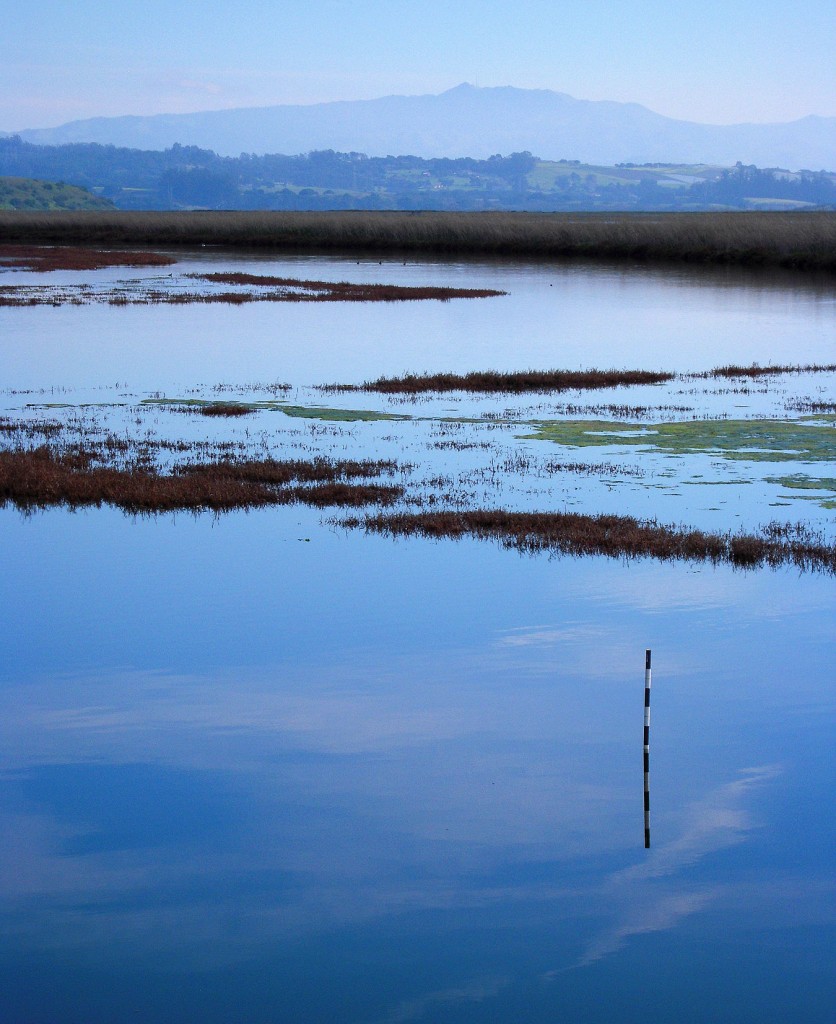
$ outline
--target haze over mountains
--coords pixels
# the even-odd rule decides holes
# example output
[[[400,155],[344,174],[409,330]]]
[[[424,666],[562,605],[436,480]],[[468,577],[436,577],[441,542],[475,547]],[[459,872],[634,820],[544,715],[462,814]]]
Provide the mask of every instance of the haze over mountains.
[[[278,153],[293,154],[326,149],[380,156],[406,154],[428,157],[484,157],[528,150],[545,159],[576,159],[595,164],[666,162],[732,165],[738,162],[791,169],[836,170],[836,118],[812,116],[781,124],[708,125],[666,118],[638,104],[579,100],[563,93],[507,87],[481,88],[464,84],[437,95],[390,96],[372,100],[246,108],[189,114],[111,117],[74,121],[51,129],[31,129],[15,132],[28,142],[43,144],[90,142],[162,151],[176,143],[205,147],[223,155]]]

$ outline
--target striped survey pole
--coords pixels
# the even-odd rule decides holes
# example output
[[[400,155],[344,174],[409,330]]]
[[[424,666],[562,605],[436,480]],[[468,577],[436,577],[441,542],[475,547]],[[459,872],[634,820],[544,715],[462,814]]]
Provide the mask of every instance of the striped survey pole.
[[[643,750],[644,772],[644,814],[645,848],[650,849],[650,802],[649,779],[649,740],[650,718],[651,668],[651,650],[647,649],[645,663],[644,719],[644,741]]]

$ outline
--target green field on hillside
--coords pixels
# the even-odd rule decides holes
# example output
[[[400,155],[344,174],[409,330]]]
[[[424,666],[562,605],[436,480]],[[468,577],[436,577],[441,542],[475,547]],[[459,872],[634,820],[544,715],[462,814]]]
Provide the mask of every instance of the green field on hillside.
[[[0,210],[107,210],[116,208],[110,200],[94,195],[85,188],[60,182],[45,181],[19,177],[0,177]]]

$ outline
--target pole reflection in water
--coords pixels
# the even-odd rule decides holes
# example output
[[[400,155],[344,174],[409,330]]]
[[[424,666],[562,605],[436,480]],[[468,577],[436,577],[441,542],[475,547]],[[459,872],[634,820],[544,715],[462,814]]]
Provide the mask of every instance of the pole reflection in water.
[[[650,717],[651,667],[651,650],[646,650],[645,671],[644,714],[644,743],[643,750],[644,772],[644,829],[645,839],[644,844],[646,849],[650,849],[650,803],[649,780],[649,739]]]

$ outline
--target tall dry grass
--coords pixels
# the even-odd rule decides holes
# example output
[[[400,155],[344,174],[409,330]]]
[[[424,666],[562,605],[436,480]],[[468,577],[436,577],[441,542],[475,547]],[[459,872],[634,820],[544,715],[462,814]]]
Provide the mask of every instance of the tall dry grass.
[[[119,211],[37,212],[1,211],[0,216],[0,241],[106,245],[265,247],[286,250],[319,250],[512,255],[543,257],[579,257],[774,266],[836,270],[836,211],[639,214],[383,212],[355,211],[321,212],[137,212]]]

